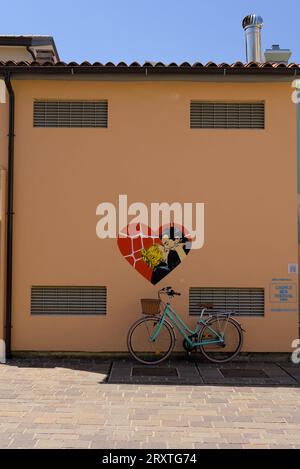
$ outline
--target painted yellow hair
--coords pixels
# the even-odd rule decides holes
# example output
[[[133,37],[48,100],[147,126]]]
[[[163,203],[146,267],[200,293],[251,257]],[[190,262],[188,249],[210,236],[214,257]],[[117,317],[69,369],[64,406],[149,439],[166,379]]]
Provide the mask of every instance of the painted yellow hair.
[[[154,244],[154,245],[150,247],[147,249],[142,249],[141,252],[142,260],[152,269],[153,269],[162,261],[163,257],[163,253],[158,244]]]

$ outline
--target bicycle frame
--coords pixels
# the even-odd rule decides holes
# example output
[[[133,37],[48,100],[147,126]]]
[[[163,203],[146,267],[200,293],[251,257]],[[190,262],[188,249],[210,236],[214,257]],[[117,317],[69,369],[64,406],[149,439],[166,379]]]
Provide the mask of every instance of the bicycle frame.
[[[178,314],[174,310],[169,302],[166,303],[161,300],[163,307],[163,313],[155,329],[153,334],[150,338],[151,341],[154,342],[158,336],[160,332],[162,326],[167,317],[173,326],[174,325],[190,346],[193,348],[197,346],[211,344],[217,344],[224,343],[223,336],[218,333],[211,327],[207,323],[202,317],[204,311],[203,310],[196,326],[195,330],[191,330],[184,322]],[[197,342],[192,341],[187,334],[192,335],[196,335],[200,330],[202,326],[206,326],[218,339],[214,339]]]

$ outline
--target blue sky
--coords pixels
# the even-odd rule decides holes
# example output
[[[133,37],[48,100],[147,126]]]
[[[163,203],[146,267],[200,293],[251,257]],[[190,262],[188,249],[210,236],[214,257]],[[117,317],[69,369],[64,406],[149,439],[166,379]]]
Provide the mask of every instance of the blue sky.
[[[242,18],[247,14],[255,12],[263,16],[264,24],[262,35],[263,50],[270,47],[273,43],[278,43],[284,48],[289,48],[294,52],[291,60],[300,63],[300,36],[299,32],[300,0],[283,1],[279,0],[166,0],[54,0],[45,3],[40,0],[12,0],[1,3],[1,27],[0,34],[48,34],[54,36],[62,60],[117,62],[123,60],[127,62],[151,60],[169,62],[198,61],[233,62],[237,60],[245,60],[244,34],[241,25]]]

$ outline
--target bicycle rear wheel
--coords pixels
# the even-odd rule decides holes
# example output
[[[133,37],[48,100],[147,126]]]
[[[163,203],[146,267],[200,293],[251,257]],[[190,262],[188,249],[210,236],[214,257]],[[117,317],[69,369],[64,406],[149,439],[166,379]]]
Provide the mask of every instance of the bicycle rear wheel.
[[[171,353],[175,344],[175,336],[172,327],[165,321],[162,326],[158,335],[154,342],[149,339],[153,334],[160,320],[159,318],[153,317],[146,317],[135,322],[131,327],[128,333],[127,342],[128,350],[135,359],[141,363],[146,364],[158,364],[167,358]]]
[[[243,334],[240,326],[237,322],[230,318],[225,316],[221,317],[212,317],[199,332],[198,341],[203,343],[199,347],[202,353],[209,361],[217,363],[225,363],[237,356],[241,349],[243,341]],[[223,342],[211,344],[205,342],[205,341],[218,340],[218,335],[223,337]]]

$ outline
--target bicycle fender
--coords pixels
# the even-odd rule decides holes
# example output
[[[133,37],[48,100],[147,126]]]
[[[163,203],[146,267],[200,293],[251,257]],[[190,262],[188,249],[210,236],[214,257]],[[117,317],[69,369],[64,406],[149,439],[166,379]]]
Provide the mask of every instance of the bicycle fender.
[[[246,332],[242,327],[241,325],[234,317],[230,316],[230,320],[234,322],[239,329],[243,332],[246,333]],[[209,320],[207,322],[208,325],[212,318],[213,319],[214,319],[218,317],[221,318],[228,318],[228,315],[224,314],[220,314],[219,316],[211,316]]]
[[[242,327],[240,323],[232,317],[229,318],[245,333],[247,332],[242,328]]]

